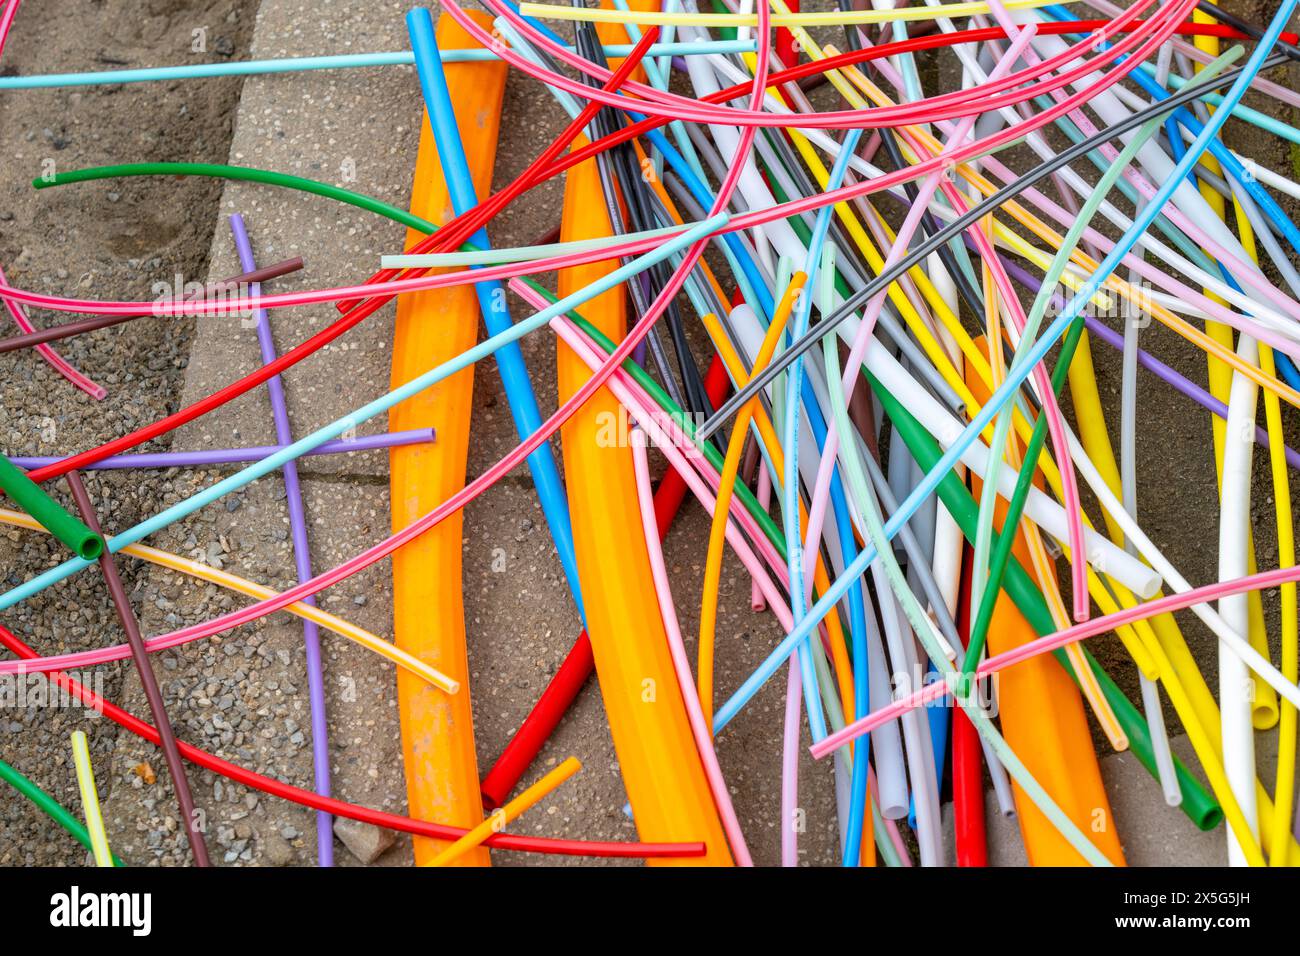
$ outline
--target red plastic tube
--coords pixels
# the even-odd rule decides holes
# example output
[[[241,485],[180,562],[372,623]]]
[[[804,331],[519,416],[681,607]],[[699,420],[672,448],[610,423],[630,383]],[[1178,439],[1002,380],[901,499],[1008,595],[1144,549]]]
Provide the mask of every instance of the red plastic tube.
[[[529,714],[482,781],[481,790],[486,808],[493,809],[503,804],[569,709],[594,669],[594,660],[587,632],[583,630],[562,664]],[[654,494],[656,522],[661,539],[665,536],[685,497],[687,486],[679,473],[670,468],[662,478]],[[715,406],[724,399],[731,386],[721,359],[715,355],[704,377],[706,393]]]
[[[594,670],[594,657],[587,633],[584,629],[529,714],[481,782],[481,791],[485,810],[494,810],[503,805],[570,707]]]
[[[777,29],[776,38],[776,53],[782,65],[788,67],[795,65],[798,59],[793,36],[788,28],[782,27]],[[792,13],[800,13],[800,0],[788,0],[787,5]]]
[[[86,467],[104,458],[123,452],[177,428],[215,409],[254,388],[322,348],[383,307],[393,297],[378,295],[362,301],[333,323],[296,347],[255,371],[194,404],[132,433],[29,473],[31,479],[38,482],[65,474],[69,471]],[[621,84],[625,69],[629,74],[657,35],[657,28],[646,32],[634,53],[641,51],[640,55],[630,55],[610,81],[612,89]],[[450,233],[454,221],[428,238],[458,245],[475,232],[479,226],[473,226],[458,239]],[[576,128],[570,140],[582,130],[576,121],[569,128]],[[600,109],[599,104],[592,104],[592,116]],[[412,251],[429,251],[417,245]]]
[[[427,822],[363,807],[286,784],[246,769],[184,742],[177,741],[181,754],[188,760],[238,783],[310,808],[389,829],[454,842],[466,833],[464,829]],[[648,843],[580,841],[509,835],[498,832],[483,842],[494,849],[589,857],[653,858],[704,856],[705,843]],[[99,696],[63,672],[53,670],[47,676],[66,691],[136,735],[156,745],[161,743],[156,728]],[[23,659],[37,659],[38,653],[0,625],[0,643]]]
[[[964,712],[957,708],[953,714],[952,782],[956,858],[958,867],[984,867],[988,865],[982,758],[982,750],[977,731]],[[962,581],[957,619],[960,634],[965,641],[969,639],[971,588],[971,548],[965,547],[963,555]]]

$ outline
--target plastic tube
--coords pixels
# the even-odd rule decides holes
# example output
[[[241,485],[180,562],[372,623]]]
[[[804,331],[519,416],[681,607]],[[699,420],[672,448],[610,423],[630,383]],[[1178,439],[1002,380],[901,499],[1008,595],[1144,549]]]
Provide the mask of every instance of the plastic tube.
[[[211,866],[204,841],[201,815],[196,810],[188,779],[177,748],[171,724],[157,680],[143,645],[139,624],[111,553],[103,553],[100,558],[100,567],[120,624],[126,635],[139,678],[160,736],[166,762],[176,795],[183,827],[197,867]],[[68,473],[67,479],[78,509],[97,535],[100,530],[97,516],[88,493],[76,471]],[[83,801],[87,798],[83,781]],[[89,785],[93,792],[93,776]]]
[[[880,567],[912,630],[946,683],[953,681],[957,674],[935,638],[934,625],[925,614],[915,596],[907,586],[882,521],[877,502],[870,498],[863,479],[850,457],[847,461],[850,480],[849,485],[865,524],[871,546],[862,554],[878,554]],[[1071,818],[1037,781],[1030,770],[1008,745],[971,695],[968,688],[957,696],[957,701],[983,739],[987,741],[1009,773],[1068,842],[1089,864],[1100,866],[1111,865],[1113,861],[1084,834],[1076,819]],[[833,395],[837,414],[842,422],[846,416],[843,392],[852,392],[851,384]],[[925,753],[920,762],[922,769],[933,773],[933,759]],[[827,362],[838,372],[838,357],[827,348]],[[891,520],[896,519],[903,509],[898,509]],[[928,745],[928,734],[921,738]],[[885,593],[878,583],[878,592]],[[918,815],[922,805],[918,802]]]
[[[341,299],[365,294],[382,289],[392,294],[472,281],[466,274],[399,280],[374,286],[357,286],[275,296],[265,296],[258,300],[240,299],[218,307],[199,305],[192,308],[200,312],[238,311],[259,306],[270,308]],[[930,172],[937,167],[937,161],[932,159],[917,165],[907,172],[891,174],[817,197],[795,201],[775,207],[735,217],[722,231],[734,231],[781,218],[829,203],[892,187],[900,181]],[[103,309],[122,312],[140,309],[142,303],[92,302],[40,295],[32,292],[10,288],[10,296],[27,303],[72,311]],[[290,365],[362,320],[382,304],[384,300],[367,301],[359,312],[349,312],[345,324],[332,326],[280,359]],[[1006,188],[1005,192],[1013,195],[1028,188],[1037,178],[1047,175],[1072,158],[1072,151],[1067,151],[1038,169],[1037,173],[1024,176],[1018,186]],[[954,153],[953,162],[959,161],[979,151],[994,148],[997,144],[982,140]],[[1039,127],[1072,105],[1070,101],[1048,111],[1025,125]],[[249,380],[268,373],[263,370],[229,388],[237,395],[261,382],[261,377],[249,385]],[[652,239],[617,251],[619,255],[656,247]],[[496,278],[515,273],[514,267],[505,267],[500,271],[484,270],[484,278]],[[995,137],[999,142],[1011,139],[1025,130],[1012,127]],[[1166,104],[1169,109],[1183,101],[1179,97],[1193,98],[1185,89]],[[536,271],[570,263],[546,261],[534,264]],[[563,168],[568,168],[574,159],[586,158],[582,151],[575,151]],[[572,256],[574,262],[590,261],[598,252],[583,256]],[[1107,131],[1106,135],[1129,128],[1128,124],[1122,123]],[[227,401],[230,396],[224,395],[209,397],[214,401]],[[636,131],[635,126],[626,128],[621,136],[625,137]],[[1232,70],[1223,77],[1224,81],[1239,74]],[[169,315],[170,306],[162,306],[159,311]],[[177,415],[193,415],[189,409]],[[145,439],[127,436],[137,442]],[[608,144],[602,143],[601,148],[608,148]]]
[[[23,334],[0,340],[0,353],[54,341],[121,324],[132,319],[148,317],[157,313],[145,312],[135,315],[107,314],[52,326],[39,330],[30,329]],[[302,257],[294,257],[263,268],[250,271],[223,281],[208,283],[199,295],[188,297],[180,301],[192,303],[246,284],[251,285],[292,273],[304,267]]]
[[[560,722],[593,671],[594,664],[589,637],[583,629],[535,705],[483,779],[481,786],[484,806],[491,811],[505,803],[508,797]]]
[[[1300,581],[1300,567],[1290,566],[1227,581],[1221,581],[1100,616],[1057,632],[1051,632],[1013,650],[990,657],[979,665],[975,677],[983,678],[1071,643],[1109,632],[1120,625],[1183,609],[1222,598]],[[941,698],[951,690],[941,682],[934,682],[851,725],[811,748],[814,758],[821,759],[839,747],[914,708]]]
[[[731,859],[681,698],[641,534],[623,519],[637,507],[631,451],[599,437],[620,421],[618,403],[605,391],[582,405],[561,430],[570,499],[582,504],[572,512],[578,567],[586,602],[588,631],[611,730],[638,832],[650,837],[690,835],[708,843],[707,865],[727,865]],[[607,233],[611,228],[602,204],[596,166],[590,162],[570,171],[566,185],[561,237]],[[560,272],[559,289],[562,298],[591,283],[612,289],[591,301],[585,310],[587,317],[613,339],[623,338],[623,293],[611,283],[599,283],[600,275],[617,276],[621,270],[595,264]],[[562,406],[581,395],[583,382],[598,382],[567,346],[557,348],[558,388]],[[645,706],[648,692],[655,706]],[[557,315],[568,310],[552,306]]]
[[[953,716],[952,777],[953,815],[956,862],[958,867],[973,868],[988,866],[987,839],[985,820],[985,794],[981,764],[980,738],[968,718],[958,710]],[[958,627],[969,630],[971,592],[968,567],[962,570],[963,585],[957,610]]]
[[[663,25],[709,27],[754,27],[759,21],[755,13],[718,13],[639,11],[632,13],[610,9],[571,8],[525,0],[518,5],[521,15],[551,19],[614,23],[632,22],[647,25]],[[927,7],[890,7],[879,9],[778,13],[771,14],[771,24],[777,27],[858,25],[972,16],[989,12],[989,4],[980,0]],[[1007,8],[1026,9],[1045,5],[1055,0],[1004,0]]]
[[[414,8],[405,15],[428,116],[455,214],[461,214],[477,205],[478,198],[441,61],[431,15],[426,8]],[[527,463],[580,618],[584,617],[566,498],[551,447],[543,444],[529,458]],[[542,424],[536,400],[520,346],[512,341],[496,352],[496,362],[519,437],[524,439]],[[489,335],[494,335],[513,327],[503,288],[499,282],[483,282],[475,285],[480,311]],[[483,248],[489,247],[486,229],[480,229],[470,241]],[[449,19],[447,28],[459,34]]]
[[[282,450],[285,445],[265,445],[183,452],[142,453],[110,457],[88,466],[86,470],[130,469],[206,468],[213,465],[254,461]],[[436,435],[434,427],[391,432],[327,442],[306,453],[303,457],[364,451],[435,442]],[[66,456],[14,456],[9,461],[21,468],[30,469],[49,466],[63,461]]]
[[[108,84],[112,85],[234,76],[265,75],[336,69],[350,69],[415,64],[415,56],[410,50],[306,57],[291,57],[193,65],[0,77],[0,90],[28,90]],[[650,56],[695,56],[713,54],[722,55],[751,52],[756,48],[753,41],[718,40],[701,43],[662,42],[653,44],[648,52]],[[491,49],[469,48],[440,51],[441,63],[448,64],[485,62],[499,59]],[[607,57],[628,56],[634,44],[614,44],[603,47]]]
[[[331,794],[330,771],[330,754],[322,662],[318,627],[314,621],[304,620],[303,624],[311,726],[314,781],[317,792],[327,796]],[[310,547],[296,461],[289,461],[282,467],[296,575],[299,583],[312,577]],[[293,441],[282,378],[275,376],[266,381],[276,439],[283,446]],[[242,269],[252,271],[257,267],[243,217],[235,214],[230,217],[230,225]],[[331,867],[334,863],[332,818],[327,814],[317,813],[318,866]],[[259,309],[254,312],[260,355],[264,364],[274,361],[277,354],[266,309]],[[313,597],[303,603],[316,604]]]
[[[90,836],[85,825],[48,794],[9,764],[0,759],[0,778],[10,785],[72,836],[88,850],[93,852]],[[124,865],[114,854],[112,864],[119,867]]]
[[[7,457],[0,455],[0,489],[82,560],[90,563],[104,551],[103,538],[73,516],[18,468],[13,465]]]
[[[1087,828],[1093,839],[1113,862],[1123,866],[1124,857],[1115,820],[1103,782],[1080,694],[1064,670],[1052,658],[1039,657],[1001,676],[997,685],[999,722],[1009,746],[1023,759],[1027,767],[1076,823]],[[1030,866],[1078,866],[1083,861],[1019,787],[1014,788],[1018,822]],[[989,629],[989,651],[992,656],[1033,640],[1037,635],[1009,596],[998,591]],[[1023,567],[1030,563],[1028,544],[1019,528],[1008,519],[1006,507],[998,507],[995,521],[1001,540],[1013,540],[1017,559]],[[979,501],[980,481],[972,477],[972,492]],[[973,670],[969,658],[965,667]]]
[[[485,806],[491,809],[502,804],[556,728],[594,669],[590,641],[584,629],[532,709],[483,779],[481,788]],[[687,488],[685,481],[675,469],[666,472],[654,494],[654,506],[659,537],[663,539],[684,498]],[[715,356],[705,376],[705,387],[711,403],[715,405],[724,398],[729,384],[720,359]]]
[[[235,782],[307,807],[386,828],[452,842],[467,830],[370,809],[289,785],[253,772],[183,742],[178,742],[182,755],[192,762],[218,773]],[[701,856],[705,849],[703,843],[671,844],[580,841],[495,834],[483,841],[491,847],[527,852],[597,857],[603,856],[641,858],[656,856]],[[157,744],[159,739],[155,728],[102,698],[63,672],[55,671],[49,676],[55,683],[141,738]],[[0,643],[26,660],[36,659],[36,652],[0,625]]]
[[[994,95],[1046,73],[1076,58],[1078,54],[1055,57],[1034,68],[1008,76],[1005,81],[976,91],[964,90],[933,97],[905,108],[858,111],[828,112],[806,117],[801,123],[809,128],[832,128],[862,124],[886,125],[905,116],[917,122],[960,114],[963,106],[950,106],[980,99],[985,109],[1024,99],[1042,91],[1028,86],[1001,97]],[[781,118],[753,109],[728,110],[725,117],[689,98],[663,93],[641,84],[629,84],[629,91],[646,100],[645,113],[667,115],[691,121],[771,126],[785,125]],[[615,99],[552,71],[539,68],[523,58],[504,50],[502,55],[516,67],[570,94],[589,97],[617,107]],[[537,34],[512,13],[489,0],[487,4],[519,28],[519,32],[542,49],[599,80],[604,78],[604,72]],[[1038,86],[1054,88],[1096,71],[1099,66],[1142,41],[1142,36],[1134,35],[1125,38],[1087,64],[1039,82]],[[1079,45],[1078,53],[1102,43],[1149,4],[1141,1]],[[1145,29],[1165,19],[1174,19],[1188,4],[1162,8]],[[465,16],[457,4],[448,2],[445,6],[449,14],[459,19]],[[586,10],[574,14],[575,19],[585,19]],[[488,40],[486,34],[476,35],[481,42]],[[927,9],[920,16],[931,16]],[[549,7],[556,11],[569,8]],[[919,8],[906,8],[916,13]]]
[[[227,478],[175,509],[171,509],[107,542],[114,551],[150,533],[150,525],[165,526],[179,516],[278,467],[281,463],[412,396],[491,353],[504,341],[513,340],[584,302],[691,243],[698,243],[729,219],[725,214],[718,214],[628,265],[620,267],[591,287],[570,294],[504,334],[490,338],[423,373],[357,412],[299,440],[282,452]],[[151,640],[150,649],[171,646],[224,630],[245,618],[251,620],[317,591],[383,558],[455,512],[514,467],[564,423],[603,382],[643,336],[658,314],[644,317],[608,362],[553,414],[539,430],[473,482],[389,538],[359,554],[338,567],[273,598],[195,626]],[[6,607],[54,582],[87,565],[75,558],[0,596],[0,606]],[[668,299],[667,289],[656,301],[662,306]],[[0,673],[13,666],[0,661]],[[89,658],[103,652],[89,652]]]
[[[990,479],[981,497],[981,516],[977,533],[973,582],[981,595],[963,668],[970,672],[983,648],[996,603],[1002,571],[1005,567],[1013,538],[1003,536],[997,553],[990,559],[989,553],[992,530],[993,506],[997,490]],[[1051,294],[1064,272],[1070,255],[1095,211],[1125,166],[1158,129],[1158,120],[1150,119],[1127,145],[1088,198],[1054,258],[1039,289],[1025,327],[1027,332],[1036,328],[1051,301]],[[1002,451],[1010,433],[1010,413],[999,417],[991,447],[993,451],[986,474],[991,479],[998,474]],[[1026,450],[1025,466],[1021,471],[1019,486],[1026,487],[1025,481],[1036,465],[1047,421],[1046,416],[1041,416]],[[1012,375],[1017,371],[1027,344],[1022,340],[1008,374]],[[1014,506],[1010,516],[1012,526],[1019,524],[1019,515]],[[1138,649],[1127,645],[1132,653]],[[1151,671],[1149,662],[1144,670]]]
[[[681,688],[697,749],[705,768],[714,802],[722,821],[732,852],[739,866],[752,867],[753,863],[731,800],[714,747],[709,722],[705,719],[699,697],[694,691],[689,661],[678,622],[659,540],[644,433],[633,431],[632,446],[643,530],[661,612],[679,684]]]
[[[1137,360],[1140,365],[1221,419],[1227,416],[1227,406],[1216,399],[1206,391],[1141,348],[1137,349]],[[1123,350],[1123,337],[1093,317],[1085,317],[1085,324],[1090,334],[1118,350]],[[1038,288],[1040,282],[1016,263],[1003,256],[1004,264],[1010,274],[1028,288]],[[1286,445],[1283,451],[1287,462],[1291,467],[1300,469],[1300,453]],[[1261,427],[1256,427],[1255,439],[1258,444],[1267,446],[1269,440],[1267,432]],[[1054,303],[1054,307],[1059,307],[1064,303],[1059,297]]]
[[[302,57],[289,57],[193,65],[46,74],[30,74],[0,77],[0,90],[25,90],[96,85],[112,85],[234,76],[269,75],[319,70],[369,68],[396,65],[414,65],[414,56],[409,50]],[[751,40],[722,40],[675,42],[664,41],[654,44],[647,53],[654,57],[675,57],[752,53],[757,45]],[[1232,39],[1245,39],[1248,35],[1231,27],[1202,24],[1181,24],[1178,32],[1183,35],[1209,35]],[[498,59],[491,49],[442,50],[442,63],[477,62]],[[606,57],[622,57],[631,52],[634,44],[611,44],[603,46]],[[1062,28],[1058,32],[1086,32],[1106,22],[1102,20],[1083,20],[1072,31]],[[780,50],[781,35],[789,37],[788,27],[778,30],[778,54],[782,63],[793,65],[797,59]],[[956,37],[952,42],[979,42],[979,38]],[[1283,33],[1288,42],[1297,43],[1297,34]],[[791,2],[791,9],[798,12],[798,4]]]
[[[1140,714],[1093,660],[1090,664],[1130,741],[1132,752],[1154,776],[1155,767],[1145,723]],[[880,401],[907,442],[912,454],[923,468],[930,467],[941,457],[938,447],[919,427],[919,423],[889,391],[873,381]],[[1040,635],[1055,633],[1054,622],[1040,593],[1032,580],[1013,558],[1008,567],[1005,588]],[[1201,829],[1211,829],[1223,820],[1223,814],[1201,785],[1180,763],[1176,761],[1185,798],[1182,809]],[[973,538],[978,511],[969,491],[955,473],[941,480],[938,491],[946,507],[958,522],[968,541]],[[1072,672],[1067,658],[1061,653],[1057,659]],[[996,762],[989,758],[990,772],[996,767]]]
[[[1246,575],[1250,510],[1252,462],[1254,446],[1250,426],[1256,421],[1258,389],[1248,378],[1233,375],[1223,445],[1221,507],[1219,530],[1219,579],[1232,580]],[[1226,774],[1254,835],[1258,835],[1258,812],[1255,796],[1255,759],[1254,730],[1251,718],[1254,682],[1245,662],[1221,642],[1219,652],[1219,680],[1223,755]],[[1244,594],[1221,598],[1217,608],[1226,625],[1243,634],[1249,630],[1248,604]],[[1247,858],[1241,842],[1232,833],[1228,834],[1228,857],[1231,866],[1246,866]],[[1255,363],[1258,358],[1258,346],[1252,338],[1242,335],[1236,350],[1243,361]]]
[[[393,553],[394,635],[398,645],[420,659],[435,663],[465,685],[457,699],[448,699],[405,677],[398,677],[397,693],[408,804],[413,815],[473,828],[483,820],[472,706],[463,585],[463,514],[459,514]],[[403,529],[419,515],[464,487],[469,450],[474,370],[468,367],[447,378],[439,388],[418,392],[389,410],[390,428],[438,426],[439,446],[393,449],[389,455],[392,529]],[[478,336],[478,304],[472,287],[460,286],[399,297],[393,339],[390,383],[395,388],[473,346]],[[459,135],[478,188],[490,183],[495,162],[506,68],[493,62],[447,66],[447,84],[454,86],[466,123]],[[412,214],[442,223],[452,215],[452,200],[431,125],[422,122],[411,195]],[[416,838],[413,848],[417,865],[427,865],[447,847],[446,843]],[[447,49],[471,46],[463,31],[444,21],[438,28]],[[475,847],[457,857],[459,866],[488,866],[491,858],[483,847]],[[431,221],[426,228],[411,227],[406,234],[406,246],[416,245],[435,226]]]
[[[73,757],[91,848],[97,867],[113,867],[114,863],[108,842],[91,764],[86,734],[80,730],[72,732],[71,739]]]
[[[718,595],[726,527],[740,462],[741,452],[758,399],[740,409],[728,444],[721,474],[718,500],[711,525],[705,563],[698,646],[697,682],[704,715],[711,727],[713,719],[713,667]],[[785,290],[753,364],[753,370],[761,372],[773,355],[790,316],[792,307],[801,294],[806,278],[803,273],[796,273]],[[788,527],[785,532],[788,549],[790,538]],[[782,482],[789,481],[788,472]]]
[[[1269,858],[1270,866],[1282,866],[1299,859],[1292,848],[1292,835],[1287,828],[1295,798],[1297,710],[1284,700],[1280,705],[1278,740],[1278,761],[1274,790],[1275,806],[1272,810],[1271,830],[1266,838],[1271,841]],[[1279,404],[1274,396],[1266,394],[1264,398],[1269,431],[1270,463],[1276,506],[1279,566],[1290,567],[1295,565],[1295,541],[1290,500],[1290,484],[1283,458],[1282,431]],[[1293,584],[1283,584],[1281,588],[1281,671],[1290,679],[1300,682],[1300,610],[1297,605],[1297,587]],[[1261,349],[1261,369],[1270,371],[1272,352],[1265,347]]]
[[[422,680],[447,693],[457,693],[459,684],[429,665],[398,648],[376,635],[314,606],[298,601],[283,608],[287,612],[312,621],[384,657]],[[212,583],[257,599],[273,598],[280,593],[226,571],[161,550],[137,544],[122,549],[121,553]],[[35,520],[22,513],[0,509],[0,522],[34,530],[45,531]],[[113,661],[131,656],[127,645],[120,645],[114,649]]]
[[[523,792],[443,851],[427,865],[434,867],[447,866],[482,843],[491,833],[503,831],[504,827],[545,797],[581,769],[581,763],[574,757],[570,757]]]
[[[726,402],[700,429],[701,438],[707,438],[755,391],[766,387],[794,358],[798,351],[807,349],[851,316],[854,310],[905,271],[921,261],[935,248],[1013,197],[1030,188],[1034,183],[1087,152],[1094,140],[1089,139],[1059,153],[1056,157],[1022,176],[952,221],[939,232],[920,243],[898,264],[857,292],[830,316],[811,328],[801,340],[793,344],[760,376]],[[815,203],[792,201],[777,207],[786,217],[806,208],[850,198],[888,187],[891,174],[877,180],[861,183],[818,197]],[[1136,113],[1099,134],[1097,140],[1112,138],[1139,126],[1157,109]],[[1232,81],[1235,89],[1242,89],[1241,81],[1253,64],[1227,71],[1208,85]],[[748,228],[752,222],[768,213],[734,216],[728,229]],[[1089,302],[1105,278],[1085,285],[1087,291],[1071,301]],[[1167,111],[1175,105],[1179,96],[1192,97],[1187,89],[1159,105],[1159,111]],[[911,175],[928,172],[933,158],[910,168]],[[1130,230],[1135,236],[1143,230],[1135,228]],[[954,155],[954,163],[966,157]],[[1268,63],[1282,62],[1274,56]],[[1099,274],[1109,276],[1109,270]],[[1299,405],[1300,397],[1293,397]]]
[[[98,402],[107,396],[105,389],[80,372],[48,345],[38,345],[37,351],[47,363],[66,379]],[[22,333],[29,334],[35,332],[35,327],[19,304],[5,297],[4,301],[7,309]],[[0,268],[0,286],[8,288],[8,279]]]
[[[1215,135],[1228,115],[1223,111],[1219,111],[1207,126],[1192,149],[1178,165],[1177,175],[1165,181],[1160,190],[1155,201],[1148,205],[1133,228],[1129,230],[1119,245],[1108,255],[1101,271],[1090,276],[1084,286],[1085,292],[1071,299],[1062,315],[1055,320],[1052,327],[1033,347],[1032,361],[1037,361],[1073,317],[1075,313],[1101,284],[1135,240],[1139,232],[1147,226],[1205,148],[1210,137]],[[1236,102],[1244,92],[1251,78],[1262,66],[1272,42],[1261,44],[1252,56],[1250,61],[1237,76],[1228,97],[1229,102]],[[756,688],[768,666],[774,666],[784,659],[781,649],[787,654],[786,643],[793,644],[793,639],[800,635],[797,630],[759,672],[752,676],[735,700],[752,693],[750,686]],[[963,445],[969,442],[990,416],[997,403],[992,401],[962,434],[959,443]],[[940,479],[941,471],[936,470],[930,473],[904,505],[913,507]],[[1234,645],[1240,654],[1246,655],[1253,667],[1262,663],[1264,674],[1274,669],[1265,661],[1256,662],[1260,656],[1247,646]],[[824,595],[820,602],[829,604],[832,599],[838,599],[848,581],[848,575],[841,578],[828,594]],[[1015,387],[1022,375],[1011,375],[999,390],[1002,396],[994,396],[1004,401],[1010,397],[1010,388]],[[953,444],[938,464],[944,471],[953,464],[957,456],[953,453],[959,444]],[[1274,38],[1286,16],[1275,17],[1270,30],[1270,38]],[[806,338],[812,339],[807,345],[825,333],[824,329],[814,327]],[[754,389],[763,376],[758,376],[749,386],[737,393],[737,397]],[[860,562],[864,567],[873,553],[873,549],[863,553]],[[1287,12],[1294,6],[1294,0],[1284,0],[1283,10]],[[714,418],[716,419],[727,412],[725,405]],[[917,251],[922,255],[930,250],[923,246]],[[794,350],[805,346],[802,341],[793,345]],[[776,363],[765,374],[775,374]],[[891,521],[895,532],[898,514]],[[706,433],[709,428],[707,422],[701,433]],[[1027,366],[1023,372],[1029,372]]]

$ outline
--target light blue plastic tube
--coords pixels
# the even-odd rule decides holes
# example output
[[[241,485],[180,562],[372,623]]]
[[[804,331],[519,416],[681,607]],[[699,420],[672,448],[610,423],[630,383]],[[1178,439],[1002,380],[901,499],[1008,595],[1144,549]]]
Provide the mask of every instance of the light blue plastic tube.
[[[0,90],[28,90],[100,85],[113,85],[237,76],[280,74],[321,70],[367,68],[416,64],[412,50],[368,53],[269,59],[163,67],[0,77]],[[648,55],[673,56],[749,53],[755,50],[754,41],[711,41],[704,43],[671,42],[653,44]],[[483,49],[458,49],[439,53],[442,63],[480,62],[500,59],[493,51]],[[603,47],[607,57],[620,57],[631,54],[633,44],[613,44]]]
[[[339,436],[465,368],[486,358],[502,347],[546,326],[553,318],[581,308],[583,304],[727,225],[731,217],[724,212],[705,220],[660,247],[612,271],[597,282],[562,299],[499,334],[493,336],[370,403],[300,439],[280,451],[245,468],[106,541],[111,554],[133,544],[256,480],[324,443]],[[77,557],[61,563],[0,595],[0,610],[11,607],[94,563]]]

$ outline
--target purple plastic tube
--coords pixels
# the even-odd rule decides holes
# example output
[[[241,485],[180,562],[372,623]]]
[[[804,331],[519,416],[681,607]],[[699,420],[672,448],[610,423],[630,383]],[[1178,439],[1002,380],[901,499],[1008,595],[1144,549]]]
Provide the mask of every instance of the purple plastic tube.
[[[126,469],[201,468],[219,464],[252,462],[263,459],[282,450],[286,445],[264,445],[185,452],[142,453],[113,456],[87,466],[81,470]],[[423,428],[327,442],[305,453],[303,457],[318,455],[354,452],[433,442],[437,436],[433,428]],[[10,457],[10,462],[27,470],[52,465],[64,460],[64,456],[41,456]]]
[[[310,707],[315,790],[322,796],[331,796],[329,749],[323,675],[318,628],[314,622],[303,620]],[[283,467],[283,472],[297,576],[300,584],[313,577],[299,477],[295,461],[290,460]],[[277,442],[290,445],[293,441],[281,377],[275,374],[267,383]],[[332,819],[331,814],[317,811],[318,866],[330,867],[334,864]],[[235,214],[229,218],[241,265],[247,271],[257,267],[242,216]],[[259,308],[255,312],[256,330],[263,364],[273,362],[277,357],[267,311]],[[251,289],[252,296],[260,296],[260,287]],[[315,606],[315,597],[307,597],[306,602]]]

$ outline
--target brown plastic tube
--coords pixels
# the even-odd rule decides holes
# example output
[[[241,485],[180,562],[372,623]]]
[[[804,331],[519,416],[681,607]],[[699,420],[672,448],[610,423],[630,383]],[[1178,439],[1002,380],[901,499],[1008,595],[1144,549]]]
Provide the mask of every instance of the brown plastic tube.
[[[180,806],[182,822],[197,866],[207,868],[210,864],[188,780],[157,681],[146,651],[140,629],[111,552],[106,548],[98,560],[119,620],[126,635],[164,752],[164,756]],[[67,478],[75,502],[86,524],[98,534],[102,533],[93,505],[78,472],[74,470],[68,473]]]
[[[0,354],[117,325],[138,318],[146,317],[149,313],[132,315],[101,314],[24,334],[0,339]],[[231,286],[264,282],[301,270],[304,264],[301,257],[294,257],[223,281],[208,283],[204,289],[204,296],[213,294]],[[194,301],[195,297],[189,297],[184,301]]]

